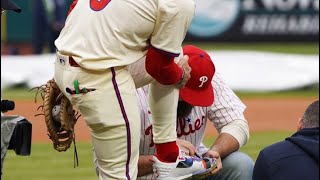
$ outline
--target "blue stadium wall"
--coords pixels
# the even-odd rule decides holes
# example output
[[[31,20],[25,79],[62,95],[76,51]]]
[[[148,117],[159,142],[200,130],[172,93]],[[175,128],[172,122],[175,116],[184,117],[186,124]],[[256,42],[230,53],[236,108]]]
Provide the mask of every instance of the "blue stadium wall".
[[[300,41],[319,42],[319,0],[196,0],[197,7],[195,16],[186,38],[186,41],[231,41],[238,41],[242,42],[257,41]],[[6,31],[6,35],[1,38],[9,42],[31,42],[32,38],[32,8],[34,0],[14,0],[23,10],[22,14],[12,13],[6,13],[7,22],[5,25]],[[71,0],[67,0],[70,5]]]

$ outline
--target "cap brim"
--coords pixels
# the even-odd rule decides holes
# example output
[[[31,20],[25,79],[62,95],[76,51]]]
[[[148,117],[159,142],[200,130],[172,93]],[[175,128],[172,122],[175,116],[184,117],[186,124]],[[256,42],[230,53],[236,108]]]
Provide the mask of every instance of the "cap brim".
[[[21,8],[16,5],[16,4],[9,0],[5,1],[2,1],[1,3],[1,7],[5,10],[12,10],[16,12],[20,12],[22,11]]]
[[[211,86],[207,86],[209,87],[201,91],[195,91],[191,89],[187,88],[184,88],[179,91],[179,95],[181,99],[182,99],[186,102],[194,106],[198,106],[205,107],[210,106],[213,104],[214,100],[214,94],[213,87]]]

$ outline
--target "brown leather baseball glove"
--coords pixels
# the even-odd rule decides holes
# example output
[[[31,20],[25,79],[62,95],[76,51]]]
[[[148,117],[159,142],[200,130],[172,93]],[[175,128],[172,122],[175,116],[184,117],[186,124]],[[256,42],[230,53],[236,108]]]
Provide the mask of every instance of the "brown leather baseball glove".
[[[44,115],[44,119],[46,124],[49,138],[52,140],[54,149],[60,152],[65,151],[70,148],[71,143],[74,142],[75,144],[75,137],[74,128],[78,118],[80,117],[79,113],[73,109],[73,107],[68,99],[66,98],[58,87],[54,79],[50,79],[46,84],[36,88],[37,89],[36,98],[40,92],[43,102],[43,104],[37,108],[42,110],[42,114],[37,114],[36,116],[40,115]]]

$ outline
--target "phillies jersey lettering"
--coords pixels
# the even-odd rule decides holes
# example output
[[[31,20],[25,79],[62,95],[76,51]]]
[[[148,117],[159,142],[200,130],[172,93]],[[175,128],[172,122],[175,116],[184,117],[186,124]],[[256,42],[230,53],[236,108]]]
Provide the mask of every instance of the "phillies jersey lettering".
[[[204,115],[200,118],[202,119],[198,118],[196,120],[192,120],[191,117],[184,118],[180,118],[176,121],[178,121],[177,128],[177,137],[179,138],[185,136],[187,136],[196,132],[196,131],[200,131],[205,124],[205,115]]]
[[[205,116],[201,116],[203,117],[200,119],[196,119],[196,120],[192,122],[191,119],[192,118],[180,118],[176,121],[178,121],[177,130],[177,137],[180,138],[184,136],[187,136],[196,132],[202,129],[202,127],[206,125]],[[145,129],[144,134],[145,136],[149,136],[150,142],[149,147],[154,147],[155,143],[153,141],[152,125],[151,125]]]
[[[188,117],[184,118],[177,119],[177,134],[178,138],[191,142],[197,149],[200,154],[204,153],[208,149],[202,145],[202,141],[204,137],[205,132],[205,128],[207,125],[208,120],[212,121],[214,125],[218,132],[224,126],[236,119],[243,118],[243,113],[246,107],[241,101],[234,93],[225,83],[218,72],[216,72],[212,80],[212,84],[214,88],[215,102],[209,107],[194,107]],[[137,89],[137,93],[141,118],[141,129],[140,150],[140,154],[147,154],[151,155],[155,154],[155,150],[154,145],[152,134],[152,120],[148,104],[148,96],[147,87]],[[151,173],[151,175],[142,177],[138,179],[156,179]]]

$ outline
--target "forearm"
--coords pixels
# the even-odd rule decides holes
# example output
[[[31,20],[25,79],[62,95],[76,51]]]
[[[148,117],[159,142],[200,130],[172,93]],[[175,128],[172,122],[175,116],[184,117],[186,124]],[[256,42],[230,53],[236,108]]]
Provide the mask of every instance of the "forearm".
[[[149,174],[153,172],[153,168],[152,155],[141,155],[139,156],[138,165],[138,177],[139,177]]]
[[[219,153],[221,158],[223,158],[227,156],[233,152],[238,150],[240,146],[239,145],[238,141],[232,136],[230,134],[224,133],[219,134],[219,135],[214,143],[210,149]]]
[[[145,68],[148,73],[149,74],[160,83],[164,85],[171,85],[179,83],[179,82],[182,78],[183,74],[183,70],[174,62],[174,58],[175,56],[161,51],[156,49],[157,48],[150,47],[147,53],[146,58]]]
[[[211,149],[216,151],[220,153],[221,158],[223,158],[227,156],[231,153],[238,150],[241,147],[246,144],[249,138],[249,129],[247,121],[243,118],[244,119],[238,119],[226,125],[220,129],[219,130],[220,133],[217,139],[211,148]]]
[[[249,127],[247,122],[243,117],[242,119],[238,119],[234,120],[220,129],[220,133],[226,133],[232,136],[237,140],[239,144],[239,148],[246,144],[248,142],[250,134],[249,133]]]

